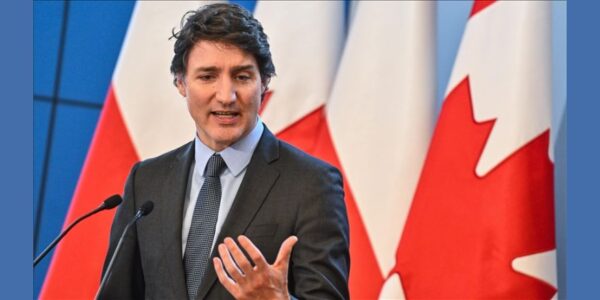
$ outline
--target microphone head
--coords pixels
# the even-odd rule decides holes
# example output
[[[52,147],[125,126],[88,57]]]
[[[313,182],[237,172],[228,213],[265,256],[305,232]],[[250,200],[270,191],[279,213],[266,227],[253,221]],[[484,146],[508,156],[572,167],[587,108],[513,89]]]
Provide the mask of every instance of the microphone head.
[[[154,205],[152,201],[147,201],[140,207],[138,211],[141,215],[141,216],[145,216],[149,214],[153,209]]]
[[[121,196],[117,194],[111,196],[102,203],[104,209],[111,209],[121,204],[123,200]]]

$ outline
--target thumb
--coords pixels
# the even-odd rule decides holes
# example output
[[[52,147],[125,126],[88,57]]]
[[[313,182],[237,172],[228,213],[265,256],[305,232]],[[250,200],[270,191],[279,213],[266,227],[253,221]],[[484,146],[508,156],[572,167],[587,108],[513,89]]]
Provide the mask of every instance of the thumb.
[[[283,242],[281,246],[275,262],[275,265],[279,265],[283,264],[287,270],[287,268],[291,255],[292,250],[295,244],[297,243],[298,239],[296,236],[290,236]]]

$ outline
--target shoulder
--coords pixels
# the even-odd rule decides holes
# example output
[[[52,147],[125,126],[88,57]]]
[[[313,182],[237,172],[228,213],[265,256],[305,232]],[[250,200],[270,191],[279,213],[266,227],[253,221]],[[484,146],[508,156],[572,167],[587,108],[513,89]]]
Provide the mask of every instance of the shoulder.
[[[311,155],[284,141],[278,140],[279,144],[281,165],[285,166],[287,172],[291,170],[301,173],[305,177],[310,174],[319,175],[329,174],[341,178],[341,173],[337,168],[329,163]]]
[[[190,160],[193,156],[194,147],[193,146],[193,140],[177,148],[165,153],[155,157],[146,159],[139,162],[136,166],[138,170],[144,170],[163,169],[172,167],[175,163]]]
[[[329,163],[315,157],[292,145],[280,139],[271,133],[266,126],[255,152],[254,158],[262,157],[268,164],[276,168],[283,174],[294,176],[300,176],[300,178],[305,178],[316,175],[331,174],[333,178],[341,180],[341,174],[338,169]]]

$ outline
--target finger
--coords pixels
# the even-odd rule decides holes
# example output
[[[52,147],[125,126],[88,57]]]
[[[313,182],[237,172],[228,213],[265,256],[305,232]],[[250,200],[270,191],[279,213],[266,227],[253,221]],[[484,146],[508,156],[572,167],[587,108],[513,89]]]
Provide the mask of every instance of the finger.
[[[243,235],[238,236],[238,242],[242,247],[248,254],[252,260],[257,269],[263,269],[268,267],[268,264],[259,249],[252,243],[250,239]]]
[[[225,271],[223,264],[223,263],[219,258],[215,257],[214,259],[213,257],[213,265],[217,276],[222,285],[224,286],[227,291],[233,295],[235,295],[239,292],[239,288],[235,281],[230,278]]]
[[[274,264],[276,265],[283,264],[287,267],[291,256],[292,250],[296,243],[297,243],[298,239],[296,236],[290,236],[283,242],[281,246],[275,262]]]
[[[226,271],[227,271],[229,275],[234,281],[238,283],[242,280],[243,280],[243,276],[238,268],[235,264],[231,257],[231,256],[225,244],[219,244],[218,247],[218,251]]]
[[[253,266],[251,264],[233,239],[228,237],[224,241],[224,242],[228,249],[234,261],[244,274],[247,274],[252,271]]]

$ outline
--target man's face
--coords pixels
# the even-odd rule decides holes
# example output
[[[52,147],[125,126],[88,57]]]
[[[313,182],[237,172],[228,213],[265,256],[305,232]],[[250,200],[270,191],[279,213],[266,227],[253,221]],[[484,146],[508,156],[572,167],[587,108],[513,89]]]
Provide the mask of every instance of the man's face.
[[[215,151],[219,151],[234,143],[247,134],[253,129],[257,121],[257,116],[262,94],[266,88],[262,82],[256,60],[253,56],[232,45],[208,41],[199,41],[189,53],[186,73],[177,82],[179,93],[187,99],[188,110],[195,122],[197,133],[201,141]]]

